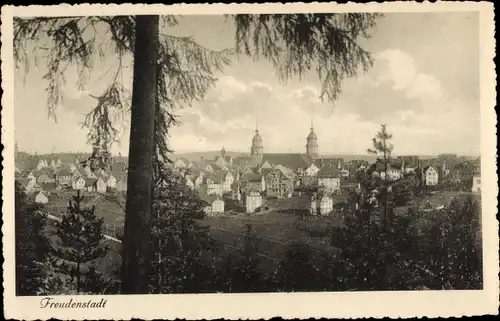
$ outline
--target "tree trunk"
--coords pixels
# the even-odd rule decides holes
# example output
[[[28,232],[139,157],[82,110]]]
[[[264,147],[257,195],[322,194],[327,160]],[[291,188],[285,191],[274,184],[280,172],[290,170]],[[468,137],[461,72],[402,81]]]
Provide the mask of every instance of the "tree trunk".
[[[122,294],[143,294],[148,293],[148,283],[150,262],[149,255],[151,246],[150,241],[150,223],[152,208],[153,169],[154,141],[155,105],[157,90],[157,75],[156,71],[158,50],[159,24],[159,16],[136,16],[136,32],[135,39],[132,99],[131,114],[131,130],[130,137],[127,193],[125,223],[123,240],[122,263]]]

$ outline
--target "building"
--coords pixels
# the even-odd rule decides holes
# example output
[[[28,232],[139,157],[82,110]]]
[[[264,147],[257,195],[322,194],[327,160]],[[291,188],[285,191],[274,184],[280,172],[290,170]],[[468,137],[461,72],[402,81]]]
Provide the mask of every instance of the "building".
[[[245,203],[245,209],[246,213],[253,213],[259,208],[262,206],[262,197],[259,192],[254,191],[252,191],[246,194]]]
[[[93,177],[88,177],[84,179],[85,181],[85,188],[88,192],[92,192],[97,190],[97,183],[98,179]]]
[[[221,185],[221,193],[223,194],[228,193],[231,191],[231,187],[235,180],[234,177],[230,171],[220,171],[216,173],[215,174],[215,183]]]
[[[100,176],[95,183],[95,188],[98,193],[105,194],[107,191],[108,186],[107,183],[108,178],[107,177],[103,175],[104,176]]]
[[[241,180],[245,182],[244,187],[245,191],[255,191],[262,192],[266,190],[266,184],[264,175],[256,173],[249,173],[242,175]]]
[[[84,178],[80,176],[78,176],[74,178],[71,184],[73,190],[82,190],[85,188],[85,184],[86,182]]]
[[[214,163],[216,165],[220,168],[224,169],[224,168],[228,169],[233,166],[233,157],[231,156],[226,155],[226,152],[224,147],[222,147],[221,151],[220,156],[216,156]]]
[[[46,174],[42,174],[38,176],[37,181],[38,184],[51,182],[55,182],[55,179]]]
[[[69,169],[63,168],[56,172],[56,179],[58,184],[63,185],[67,185],[71,184],[73,174]]]
[[[219,196],[213,195],[209,195],[202,193],[200,193],[200,198],[205,206],[204,207],[204,211],[206,215],[210,216],[214,215],[221,214],[224,212],[224,202]]]
[[[218,178],[212,173],[208,173],[205,179],[205,181],[206,191],[207,195],[215,195],[222,196],[223,194],[222,185],[216,181]]]
[[[315,159],[319,156],[318,149],[318,140],[317,136],[314,131],[313,122],[311,118],[311,127],[309,135],[307,137],[306,149],[306,153],[310,158]]]
[[[337,167],[331,166],[324,166],[317,174],[317,186],[323,189],[328,192],[336,192],[340,190],[341,186],[341,177],[340,172]]]
[[[266,195],[269,197],[283,198],[287,198],[291,197],[294,190],[294,186],[293,179],[289,177],[279,168],[275,168],[269,171],[265,177]]]
[[[332,212],[333,208],[333,199],[329,196],[326,194],[324,194],[324,195],[320,197],[319,205],[319,209],[320,215],[321,215],[325,216],[330,214]]]
[[[473,178],[471,191],[474,192],[480,192],[481,190],[481,176],[479,175],[475,175]]]
[[[107,178],[107,184],[108,188],[116,189],[114,188],[116,188],[117,180],[113,175],[108,175]]]
[[[433,186],[438,184],[439,180],[439,175],[437,170],[434,166],[430,165],[428,165],[423,169],[422,173],[423,177],[423,181],[426,186]]]
[[[378,160],[371,166],[372,175],[380,178],[384,180],[386,179],[386,173],[387,175],[387,180],[397,180],[401,178],[403,174],[403,164],[402,160],[397,159],[388,161],[387,166],[384,165],[384,160],[380,159],[376,159]]]
[[[49,201],[48,197],[45,195],[43,191],[39,191],[35,198],[35,202],[39,204],[47,204]]]
[[[252,140],[251,153],[250,153],[252,158],[262,160],[263,152],[263,144],[262,139],[259,133],[258,127],[258,123],[255,130],[255,134]]]

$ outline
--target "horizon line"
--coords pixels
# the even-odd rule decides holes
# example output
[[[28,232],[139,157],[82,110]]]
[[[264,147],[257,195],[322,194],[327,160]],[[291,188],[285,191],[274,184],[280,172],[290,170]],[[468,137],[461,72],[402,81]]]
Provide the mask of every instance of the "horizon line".
[[[434,156],[445,155],[468,156],[478,157],[481,156],[480,153],[469,154],[452,152],[443,152],[439,153],[394,153],[390,156]],[[88,154],[93,152],[91,151],[68,151],[46,152],[30,152],[23,150],[18,151],[24,153],[31,155],[37,155],[39,156],[57,154]],[[360,153],[352,152],[326,152],[324,153],[320,153],[319,156],[327,156],[331,155],[342,156],[370,156],[377,157],[377,155],[359,152]],[[174,151],[170,154],[175,155],[189,154],[200,153],[220,153],[220,150],[194,150],[190,151],[189,150],[185,151]],[[306,155],[306,152],[288,151],[283,151],[281,152],[265,152],[262,154],[301,154]],[[225,153],[231,153],[246,154],[250,155],[250,152],[247,152],[235,150],[226,150]],[[128,157],[128,153],[122,153],[120,157]],[[111,153],[115,158],[120,153]]]

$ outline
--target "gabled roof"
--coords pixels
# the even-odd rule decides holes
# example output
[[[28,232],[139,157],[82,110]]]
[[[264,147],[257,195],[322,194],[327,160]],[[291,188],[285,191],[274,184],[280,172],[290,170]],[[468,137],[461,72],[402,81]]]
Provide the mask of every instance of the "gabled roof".
[[[281,154],[280,152],[276,154],[264,154],[261,162],[268,161],[275,165],[282,165],[295,171],[296,171],[300,168],[304,169],[310,166],[314,162],[309,156],[305,154],[285,153]]]
[[[321,178],[340,178],[340,172],[338,168],[334,166],[325,166],[319,170],[317,174],[318,177]]]
[[[431,168],[435,170],[436,172],[437,170],[435,166],[431,164],[432,165],[427,165],[427,166],[423,168],[423,172],[425,173]]]
[[[247,173],[242,176],[242,180],[244,180],[248,182],[261,182],[263,177],[261,174],[253,173]]]
[[[272,172],[274,168],[261,168],[260,173],[265,177],[266,177]]]
[[[233,166],[239,167],[244,165],[248,162],[250,158],[246,156],[241,156],[233,158]]]
[[[72,176],[73,174],[69,169],[65,168],[62,168],[56,172],[56,176],[64,176],[62,177],[68,176]]]
[[[96,178],[91,177],[87,177],[86,179],[85,177],[85,182],[87,186],[91,186],[95,184],[96,183],[98,179]]]
[[[54,171],[52,169],[48,168],[41,168],[41,169],[33,171],[35,176],[40,176],[44,174],[50,176],[54,174]]]
[[[48,190],[52,190],[56,189],[57,185],[55,182],[48,182],[46,183],[41,183],[37,184],[39,185],[41,189],[46,191]]]

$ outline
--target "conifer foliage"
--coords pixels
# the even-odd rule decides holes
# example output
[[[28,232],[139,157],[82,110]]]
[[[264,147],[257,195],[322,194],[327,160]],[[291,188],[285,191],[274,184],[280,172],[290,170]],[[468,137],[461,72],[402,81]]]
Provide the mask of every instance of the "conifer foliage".
[[[40,212],[37,204],[28,200],[27,196],[23,191],[19,184],[15,184],[15,203],[16,257],[16,295],[20,296],[29,295],[36,295],[43,291],[45,280],[43,265],[47,257],[49,246],[48,240],[44,234],[45,216]]]
[[[95,271],[94,267],[96,260],[103,257],[107,253],[107,248],[100,243],[103,241],[102,229],[103,219],[96,216],[94,205],[90,208],[82,208],[82,202],[84,198],[79,191],[69,202],[68,211],[57,225],[57,232],[60,242],[54,246],[53,253],[56,258],[55,263],[59,271],[66,275],[70,276],[75,286],[75,291],[78,293],[101,292],[95,287],[100,282],[99,275]]]

